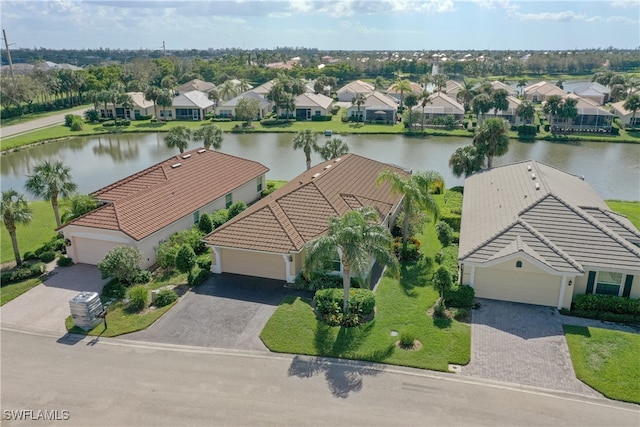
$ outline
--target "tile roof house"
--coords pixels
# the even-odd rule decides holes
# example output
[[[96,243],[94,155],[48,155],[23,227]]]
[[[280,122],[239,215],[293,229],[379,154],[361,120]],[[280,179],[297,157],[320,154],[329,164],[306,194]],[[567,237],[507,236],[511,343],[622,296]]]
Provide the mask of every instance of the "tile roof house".
[[[241,99],[254,99],[258,101],[259,105],[259,116],[253,119],[261,119],[271,112],[273,104],[262,95],[252,90],[239,95],[218,105],[215,109],[216,115],[222,117],[235,117],[236,113],[235,109]]]
[[[212,272],[217,273],[225,272],[276,279],[291,282],[302,269],[304,248],[307,243],[327,231],[329,217],[341,215],[350,210],[366,206],[372,207],[378,211],[381,223],[392,226],[403,196],[391,193],[389,183],[376,184],[377,177],[384,169],[394,169],[403,175],[409,173],[399,168],[349,153],[341,158],[323,162],[304,172],[265,198],[260,200],[204,238],[206,245],[212,248]]]
[[[92,195],[103,204],[99,208],[64,225],[59,229],[70,242],[67,252],[76,263],[97,264],[111,248],[117,245],[127,245],[139,249],[143,255],[142,268],[146,268],[156,263],[156,246],[175,232],[186,229],[199,220],[200,214],[224,208],[235,202],[242,201],[249,203],[258,199],[265,184],[265,175],[268,169],[260,163],[211,150],[195,149],[166,160],[96,191]]]
[[[139,119],[141,116],[154,115],[154,102],[146,100],[143,92],[127,92],[133,103],[133,108],[129,108],[125,109],[122,105],[115,105],[115,111],[116,117],[123,119]],[[114,111],[114,107],[113,103],[106,103],[107,110],[104,109],[105,105],[103,102],[99,107],[98,111],[101,117],[108,117],[113,118]]]
[[[599,105],[603,105],[609,100],[610,92],[609,88],[597,82],[592,82],[580,86],[574,89],[573,92],[574,93],[582,98],[588,99],[593,102]]]
[[[386,90],[386,94],[400,102],[401,94],[396,88],[396,84],[394,83]],[[423,91],[423,87],[419,84],[414,82],[410,82],[411,92],[406,92],[402,95],[405,97],[410,93],[418,95]]]
[[[572,119],[561,118],[557,116],[553,118],[552,130],[556,131],[564,129],[576,129],[580,130],[595,129],[601,132],[609,131],[613,117],[612,113],[606,110],[593,101],[571,93],[565,96],[568,98],[572,98],[577,100],[576,108],[577,110],[577,116]]]
[[[307,92],[300,95],[296,96],[294,100],[295,110],[294,114],[297,119],[306,120],[311,120],[313,116],[325,116],[330,115],[331,106],[333,102],[333,99],[322,94],[316,94],[312,92],[311,93]],[[280,109],[278,114],[285,114],[284,110]]]
[[[394,124],[396,120],[398,105],[397,101],[393,98],[380,92],[375,91],[365,96],[365,104],[360,106],[359,115],[360,113],[360,121]],[[353,120],[357,120],[358,114],[358,107],[353,104],[346,109],[347,115]]]
[[[465,180],[459,252],[461,282],[473,286],[478,297],[564,308],[569,308],[575,295],[588,293],[625,296],[636,298],[640,297],[640,233],[625,216],[613,212],[589,184],[582,178],[534,161],[526,161],[490,169],[473,175]]]
[[[425,122],[438,118],[444,117],[449,115],[453,116],[457,120],[463,119],[464,115],[464,107],[453,97],[441,92],[435,92],[429,97],[428,101],[429,101],[423,109],[421,104],[416,106],[411,110],[420,114],[424,113]]]
[[[166,120],[203,120],[207,114],[213,110],[214,102],[209,99],[207,94],[199,91],[182,92],[174,97],[170,108],[159,109],[159,118]]]
[[[445,88],[444,86],[443,92],[449,96],[455,99],[457,96],[458,92],[462,89],[462,85],[459,83],[453,80],[447,80]]]
[[[366,95],[372,94],[375,90],[374,85],[364,82],[360,80],[356,80],[356,81],[349,83],[337,90],[338,101],[345,102],[351,102],[354,97],[359,93]]]
[[[216,88],[215,84],[198,79],[193,79],[178,86],[175,90],[179,93],[189,92],[193,91],[197,91],[202,92],[207,94]]]
[[[633,111],[625,109],[624,106],[625,102],[624,100],[611,104],[612,112],[615,116],[619,118],[625,126],[640,127],[640,112],[636,111],[635,116]]]
[[[507,96],[508,108],[505,110],[498,110],[496,115],[496,112],[493,108],[488,111],[486,115],[487,117],[494,116],[502,118],[506,120],[513,126],[517,126],[522,124],[526,124],[524,120],[517,116],[516,111],[518,107],[522,102],[521,100],[514,96]]]
[[[506,91],[510,96],[514,96],[514,97],[518,96],[518,91],[512,87],[507,84],[504,83],[497,80],[490,82],[490,84],[492,89],[495,90],[502,89]]]
[[[525,98],[530,101],[535,102],[541,102],[545,101],[548,96],[555,95],[559,96],[564,97],[568,94],[558,87],[546,81],[542,81],[537,83],[530,85],[524,88]]]

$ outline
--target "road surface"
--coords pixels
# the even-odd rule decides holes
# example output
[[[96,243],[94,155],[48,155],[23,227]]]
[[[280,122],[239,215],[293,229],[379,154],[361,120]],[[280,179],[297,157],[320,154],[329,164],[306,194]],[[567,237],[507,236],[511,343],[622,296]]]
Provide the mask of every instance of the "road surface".
[[[611,401],[516,387],[459,377],[455,375],[380,365],[297,356],[139,343],[115,339],[69,338],[32,334],[3,329],[1,333],[2,364],[1,381],[2,424],[6,426],[29,425],[99,426],[222,425],[346,425],[351,426],[444,425],[539,426],[638,425],[640,414],[637,406]],[[44,417],[58,418],[47,422]]]
[[[87,107],[77,109],[63,112],[63,113],[53,115],[18,124],[0,127],[0,138],[5,138],[33,131],[39,129],[55,125],[64,124],[64,117],[68,114],[73,114],[83,116],[88,109]]]

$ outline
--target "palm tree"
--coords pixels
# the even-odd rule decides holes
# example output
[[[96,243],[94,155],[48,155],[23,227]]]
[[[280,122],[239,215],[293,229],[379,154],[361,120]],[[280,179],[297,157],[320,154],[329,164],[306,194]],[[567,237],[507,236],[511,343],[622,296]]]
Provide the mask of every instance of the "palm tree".
[[[219,149],[223,140],[223,135],[221,129],[215,125],[210,124],[203,126],[194,132],[193,137],[195,141],[203,141],[203,145],[206,150],[213,146],[214,149]]]
[[[524,79],[520,79],[517,84],[517,87],[520,88],[521,94],[522,96],[524,93],[524,88],[525,88],[527,84],[527,80],[523,78]]]
[[[418,96],[413,93],[409,93],[411,94],[408,94],[405,100],[405,104],[407,108],[408,112],[408,127],[410,131],[412,128],[412,110],[417,104],[418,106]]]
[[[214,108],[216,108],[217,107],[220,100],[220,95],[217,89],[212,89],[208,94],[208,99],[214,102]]]
[[[422,85],[423,91],[427,91],[427,87],[430,82],[431,84],[432,78],[433,77],[429,74],[425,74],[420,77],[419,82]]]
[[[421,127],[423,131],[424,129],[425,113],[425,109],[426,105],[430,103],[430,98],[431,94],[426,90],[423,90],[420,94],[418,99],[419,99],[421,107],[422,107],[422,118]]]
[[[61,218],[62,223],[66,223],[70,221],[94,210],[98,207],[98,202],[95,197],[89,195],[77,194],[73,194],[69,199],[69,206]]]
[[[469,110],[470,103],[475,95],[475,91],[473,85],[470,81],[463,81],[462,87],[456,95],[456,99],[462,102],[466,111]]]
[[[170,90],[164,89],[160,91],[160,92],[157,99],[157,104],[163,107],[167,108],[172,106],[174,97],[172,92]],[[163,114],[163,121],[167,119],[166,115],[167,110],[163,110],[165,114]]]
[[[347,144],[338,138],[334,138],[329,140],[325,145],[319,148],[319,153],[324,160],[328,160],[337,158],[343,156],[349,152],[349,148]]]
[[[317,144],[317,135],[313,133],[311,129],[306,129],[297,133],[293,140],[293,149],[303,149],[306,159],[307,170],[311,169],[311,151],[319,151],[319,148]]]
[[[486,156],[488,169],[492,168],[493,157],[497,156],[501,156],[507,153],[509,146],[509,139],[508,134],[509,130],[509,126],[507,122],[501,118],[488,118],[478,130],[473,139],[473,143],[480,154]]]
[[[640,95],[636,94],[631,94],[626,100],[622,106],[628,111],[632,111],[632,116],[629,122],[630,126],[635,126],[635,116],[638,109],[640,109]]]
[[[355,105],[357,108],[357,120],[359,123],[361,118],[360,111],[360,107],[366,103],[366,98],[364,94],[362,93],[357,93],[355,97],[352,98],[352,105]]]
[[[188,147],[189,141],[191,137],[191,130],[184,126],[177,126],[177,127],[170,129],[165,138],[165,142],[168,148],[178,148],[181,154]]]
[[[412,90],[411,82],[409,80],[405,79],[399,79],[391,87],[390,89],[400,93],[400,107],[403,107],[404,103],[404,93],[407,92],[411,92]]]
[[[1,211],[2,216],[1,219],[5,226],[11,238],[15,259],[18,266],[22,265],[16,234],[16,224],[28,224],[32,219],[30,207],[24,196],[11,188],[2,192]]]
[[[475,146],[473,145],[466,145],[468,146],[461,147],[455,150],[449,160],[449,165],[452,169],[452,173],[457,177],[464,175],[466,177],[481,169],[484,165],[484,156],[479,154]]]
[[[474,113],[478,116],[478,124],[482,124],[484,120],[484,116],[493,106],[493,101],[490,96],[484,93],[480,93],[473,98],[471,102],[472,109]]]
[[[51,201],[56,221],[57,227],[62,226],[59,213],[58,197],[66,198],[73,194],[77,189],[77,185],[71,179],[71,169],[60,161],[50,162],[47,160],[35,166],[32,175],[27,175],[27,179],[25,185],[26,190],[38,198]]]
[[[348,211],[341,217],[330,217],[327,234],[308,242],[305,260],[305,271],[309,272],[337,251],[339,255],[342,268],[344,296],[343,303],[343,312],[347,314],[351,276],[352,272],[362,277],[368,277],[371,269],[371,259],[388,267],[393,271],[397,271],[398,263],[392,251],[392,237],[387,228],[379,224],[379,218],[377,212],[369,207],[364,207],[357,210]]]
[[[436,74],[433,78],[433,82],[436,88],[436,91],[440,92],[444,91],[443,90],[446,86],[448,80],[448,76],[445,74]]]
[[[535,112],[535,107],[532,102],[527,100],[523,100],[518,106],[515,112],[517,117],[524,119],[526,124],[530,124],[534,118]]]
[[[548,117],[548,121],[550,125],[553,125],[553,118],[559,113],[561,106],[562,102],[562,98],[558,95],[552,95],[547,97],[546,101],[543,107],[543,111]]]
[[[377,184],[379,185],[384,182],[390,183],[392,193],[403,195],[403,208],[404,212],[403,233],[403,251],[406,250],[409,228],[410,218],[416,208],[422,209],[429,213],[436,219],[439,217],[439,210],[438,206],[430,192],[436,183],[444,183],[443,177],[437,172],[432,171],[418,172],[408,177],[403,176],[394,171],[386,169],[377,177]]]
[[[573,120],[578,115],[578,111],[576,107],[578,100],[575,98],[565,98],[560,105],[559,111],[558,112],[558,116],[564,120],[562,121],[569,120]]]
[[[230,80],[226,80],[223,85],[219,87],[219,91],[218,91],[221,98],[226,101],[232,98],[237,95],[237,86]]]
[[[497,116],[498,111],[505,111],[509,108],[508,93],[505,89],[498,89],[493,92],[491,96],[494,110],[494,116]]]
[[[156,103],[161,93],[161,90],[157,87],[153,86],[149,86],[145,91],[144,94],[145,100],[150,101],[152,101],[154,106],[154,116],[156,119],[158,118],[157,113],[157,103]]]

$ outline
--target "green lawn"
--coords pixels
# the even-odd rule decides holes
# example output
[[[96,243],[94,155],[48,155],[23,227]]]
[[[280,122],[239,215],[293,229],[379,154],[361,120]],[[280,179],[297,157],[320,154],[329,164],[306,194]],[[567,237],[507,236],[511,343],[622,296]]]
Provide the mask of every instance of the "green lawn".
[[[29,279],[21,282],[5,285],[0,288],[0,306],[4,305],[14,299],[33,288],[41,283],[41,281],[38,277],[33,279]]]
[[[425,233],[417,237],[421,240],[423,252],[429,257],[417,263],[403,266],[399,280],[391,277],[383,277],[376,293],[376,315],[373,321],[355,328],[331,327],[316,318],[308,301],[293,297],[285,299],[267,323],[260,337],[271,351],[364,360],[443,371],[447,371],[449,363],[466,365],[470,358],[470,325],[453,320],[435,319],[425,313],[437,302],[438,294],[429,283],[433,269],[432,258],[441,249],[432,224],[425,226]],[[423,346],[418,350],[408,351],[397,348],[395,343],[404,331],[412,331]],[[398,336],[392,336],[392,331],[398,332]]]
[[[0,127],[8,126],[28,122],[37,119],[68,112],[74,111],[84,107],[84,108],[88,108],[92,106],[92,104],[85,104],[83,105],[75,106],[71,108],[52,111],[46,112],[42,112],[26,114],[20,116],[8,118],[3,117],[0,123]]]
[[[17,225],[16,234],[21,255],[28,251],[33,251],[56,235],[54,230],[56,226],[54,214],[50,202],[42,201],[34,201],[29,203],[32,210],[32,220],[30,224],[26,225]],[[10,238],[5,226],[3,224],[0,228],[0,241],[3,243],[0,246],[0,261],[2,263],[14,260],[14,256]],[[64,207],[61,206],[60,211],[64,213]],[[24,189],[15,189],[21,193]]]
[[[640,335],[631,333],[595,328],[565,325],[564,330],[576,374],[579,379],[609,398],[640,404],[640,364],[638,358],[640,354]]]
[[[640,201],[628,201],[610,200],[605,201],[609,207],[614,211],[621,214],[626,216],[636,227],[636,228],[640,229]]]

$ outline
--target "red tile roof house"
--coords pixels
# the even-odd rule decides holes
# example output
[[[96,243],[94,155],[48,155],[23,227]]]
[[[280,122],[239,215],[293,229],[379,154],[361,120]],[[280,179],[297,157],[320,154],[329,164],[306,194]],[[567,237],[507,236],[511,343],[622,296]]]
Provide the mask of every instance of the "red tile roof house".
[[[306,171],[267,197],[261,200],[204,238],[206,245],[212,248],[212,273],[224,272],[282,280],[291,283],[302,269],[304,248],[309,241],[326,233],[330,216],[339,216],[350,210],[366,206],[373,207],[378,211],[381,223],[391,226],[401,205],[402,196],[392,193],[387,183],[376,184],[377,177],[384,169],[391,169],[408,176],[408,172],[393,166],[348,153],[341,158],[323,162]]]
[[[640,233],[625,216],[613,212],[591,186],[581,178],[534,161],[525,161],[495,168],[472,175],[465,180],[459,251],[462,284],[473,286],[477,297],[563,308],[569,308],[575,295],[588,293],[640,298]]]
[[[147,268],[155,264],[157,246],[175,232],[187,229],[199,220],[200,214],[213,212],[240,201],[250,203],[260,198],[268,168],[257,162],[201,148],[192,150],[168,159],[101,189],[92,194],[105,205],[64,225],[59,229],[70,242],[67,253],[77,263],[98,264],[109,250],[118,245],[128,245],[139,249],[143,256],[141,268]]]

